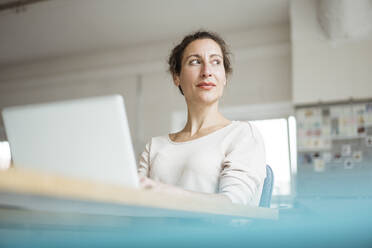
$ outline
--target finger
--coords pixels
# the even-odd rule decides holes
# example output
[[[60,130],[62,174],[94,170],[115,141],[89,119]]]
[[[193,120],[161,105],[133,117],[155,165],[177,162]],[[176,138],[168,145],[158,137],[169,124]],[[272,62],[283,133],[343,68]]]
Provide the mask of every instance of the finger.
[[[154,184],[153,185],[152,180],[149,179],[145,177],[141,179],[140,184],[141,188],[145,189],[149,189],[153,188]]]

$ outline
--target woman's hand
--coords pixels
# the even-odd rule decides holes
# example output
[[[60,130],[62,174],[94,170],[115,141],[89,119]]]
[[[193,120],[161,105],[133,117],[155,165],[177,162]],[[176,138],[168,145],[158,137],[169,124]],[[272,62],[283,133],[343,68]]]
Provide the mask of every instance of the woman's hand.
[[[143,189],[151,189],[155,188],[157,183],[153,180],[147,177],[141,177],[140,180],[140,187]]]
[[[142,189],[149,190],[157,192],[172,192],[174,187],[170,185],[165,184],[160,182],[158,182],[147,177],[141,177],[140,180],[140,186]]]

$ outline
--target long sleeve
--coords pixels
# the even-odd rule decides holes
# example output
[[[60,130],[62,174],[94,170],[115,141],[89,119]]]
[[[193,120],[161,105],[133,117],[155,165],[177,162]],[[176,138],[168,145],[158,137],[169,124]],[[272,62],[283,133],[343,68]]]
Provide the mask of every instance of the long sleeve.
[[[244,130],[240,133],[236,137],[230,148],[227,151],[220,176],[219,192],[229,197],[232,202],[235,203],[249,205],[258,205],[263,183],[266,176],[265,165],[266,167],[264,145],[262,137],[257,128],[250,124],[248,124]]]
[[[151,144],[150,142],[146,144],[145,149],[140,156],[139,161],[138,169],[138,173],[140,177],[144,176],[148,177],[149,176],[150,160],[150,150]]]

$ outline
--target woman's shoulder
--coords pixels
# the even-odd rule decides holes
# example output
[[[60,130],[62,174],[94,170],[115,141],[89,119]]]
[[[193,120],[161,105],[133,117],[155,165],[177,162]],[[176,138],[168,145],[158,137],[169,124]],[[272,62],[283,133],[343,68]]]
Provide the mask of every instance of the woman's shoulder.
[[[234,126],[234,129],[239,131],[241,132],[250,133],[254,133],[257,129],[254,124],[249,121],[239,121],[235,120],[231,122]]]
[[[146,151],[151,154],[153,154],[157,152],[162,147],[168,143],[166,134],[162,136],[157,136],[150,138],[147,142],[145,146],[145,151]]]
[[[234,127],[232,131],[235,134],[236,138],[241,139],[252,138],[257,141],[262,140],[262,136],[259,130],[254,123],[253,123],[249,121],[233,121],[234,125]]]

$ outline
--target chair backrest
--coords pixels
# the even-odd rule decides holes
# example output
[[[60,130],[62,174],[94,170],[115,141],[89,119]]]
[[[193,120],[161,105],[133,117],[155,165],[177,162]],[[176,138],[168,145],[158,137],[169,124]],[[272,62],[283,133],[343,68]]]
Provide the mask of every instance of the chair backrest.
[[[260,200],[259,207],[264,207],[269,208],[270,206],[274,182],[274,176],[272,168],[268,165],[266,165],[266,178],[265,178],[261,196]]]

